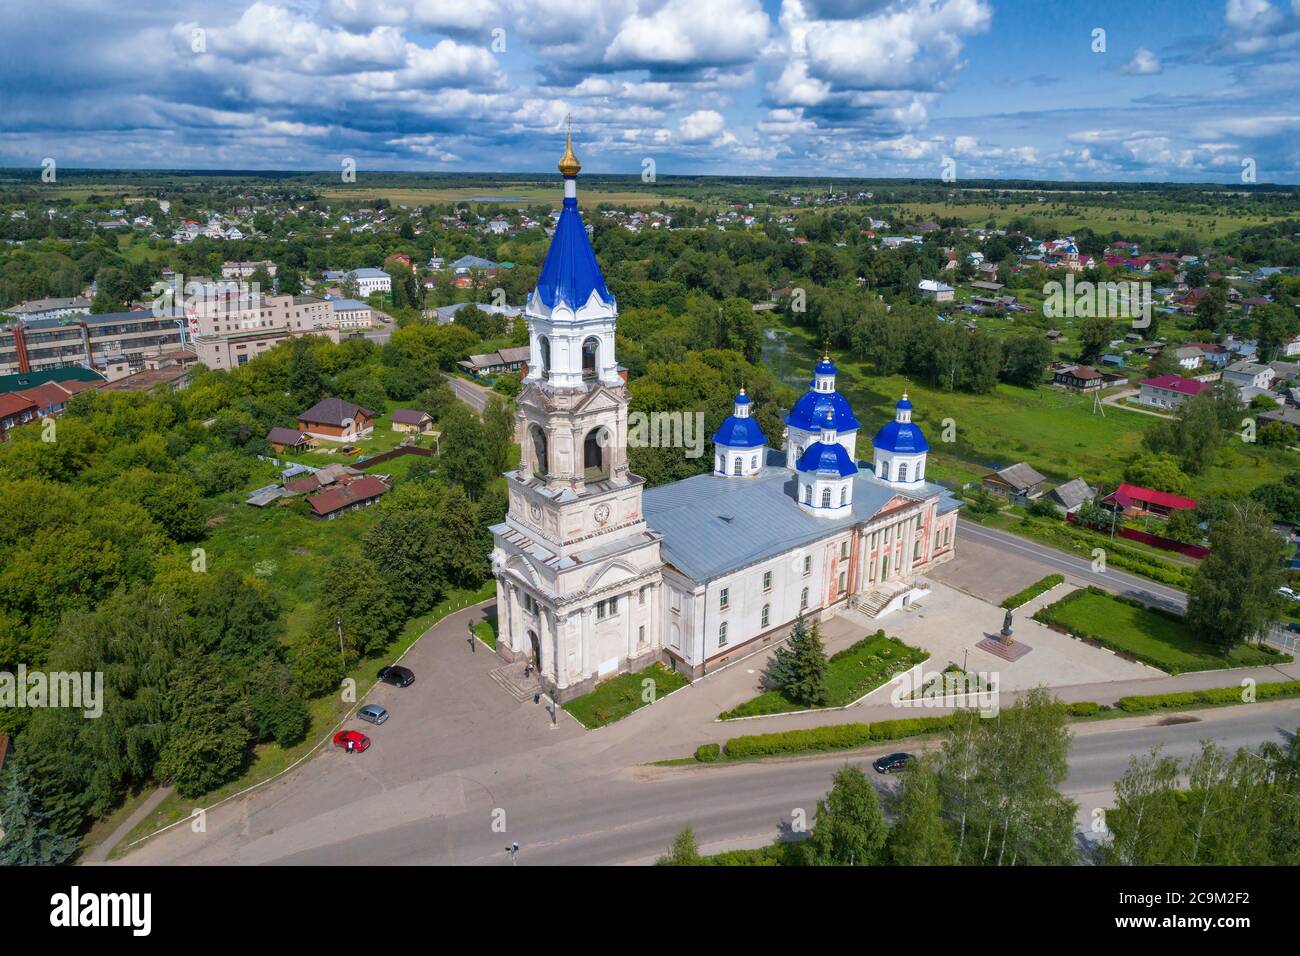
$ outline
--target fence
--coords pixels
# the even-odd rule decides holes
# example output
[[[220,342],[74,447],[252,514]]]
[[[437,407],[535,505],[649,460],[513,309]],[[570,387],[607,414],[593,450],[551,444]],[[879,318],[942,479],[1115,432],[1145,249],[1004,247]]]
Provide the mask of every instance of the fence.
[[[1178,541],[1173,539],[1126,527],[1118,527],[1114,529],[1116,535],[1127,539],[1134,540],[1158,548],[1182,554],[1186,556],[1198,559],[1206,557],[1210,552],[1208,548],[1201,546]],[[1068,522],[1085,527],[1078,519],[1076,515],[1071,513],[1066,516]],[[1106,529],[1093,529],[1105,534]]]
[[[401,446],[389,451],[381,453],[352,465],[361,470],[367,470],[374,466],[404,455],[415,455],[421,457],[431,457],[435,454],[431,449],[413,446]]]

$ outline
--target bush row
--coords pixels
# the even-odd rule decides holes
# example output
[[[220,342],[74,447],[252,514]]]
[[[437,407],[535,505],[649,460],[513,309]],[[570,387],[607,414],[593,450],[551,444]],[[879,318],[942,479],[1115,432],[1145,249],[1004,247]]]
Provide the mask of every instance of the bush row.
[[[1130,547],[1126,547],[1104,535],[1066,525],[1053,526],[1033,521],[1025,521],[1021,524],[1031,537],[1072,550],[1090,552],[1093,547],[1101,547],[1105,550],[1108,566],[1133,573],[1164,584],[1184,589],[1190,585],[1192,570]]]
[[[1054,587],[1064,582],[1064,576],[1060,574],[1051,574],[1017,593],[1008,597],[1001,602],[1001,607],[1009,609],[1015,609],[1025,604]]]
[[[1242,703],[1243,687],[1228,687],[1191,691],[1124,697],[1117,701],[1116,707],[1126,712],[1139,713],[1165,709],[1178,709],[1195,706],[1233,704]],[[1264,700],[1300,696],[1300,681],[1258,683],[1254,689],[1256,700]]]
[[[910,737],[944,728],[951,723],[951,716],[946,715],[936,717],[914,718],[881,721],[870,724],[856,723],[833,725],[784,732],[734,737],[725,742],[725,752],[728,759],[847,749],[866,746],[874,742]]]

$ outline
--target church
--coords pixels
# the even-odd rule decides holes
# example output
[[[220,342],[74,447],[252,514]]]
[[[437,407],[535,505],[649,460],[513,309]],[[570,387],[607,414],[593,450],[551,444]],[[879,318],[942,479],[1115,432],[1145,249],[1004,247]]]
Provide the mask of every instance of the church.
[[[828,618],[849,606],[871,617],[906,604],[918,593],[916,576],[953,556],[959,500],[925,478],[928,447],[905,393],[871,441],[871,462],[856,455],[860,422],[836,386],[836,367],[827,356],[815,366],[808,390],[787,414],[783,447],[773,446],[750,414],[750,400],[741,387],[730,415],[713,437],[713,472],[649,489],[627,462],[628,389],[615,357],[616,302],[605,284],[578,207],[576,183],[580,168],[570,137],[559,165],[564,185],[563,205],[539,279],[525,307],[531,352],[517,405],[516,439],[523,451],[518,469],[506,473],[510,506],[505,521],[493,527],[499,655],[533,662],[544,690],[562,702],[588,692],[603,679],[659,661],[693,679],[784,638],[799,615]]]

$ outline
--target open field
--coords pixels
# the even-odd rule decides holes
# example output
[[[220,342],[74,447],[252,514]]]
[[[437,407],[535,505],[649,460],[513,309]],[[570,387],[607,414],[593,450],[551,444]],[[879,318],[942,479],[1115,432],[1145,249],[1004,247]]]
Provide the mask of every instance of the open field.
[[[978,203],[906,202],[887,206],[900,221],[908,222],[945,217],[959,217],[971,224],[982,225],[991,220],[999,227],[1006,227],[1013,219],[1035,219],[1056,224],[1067,233],[1087,228],[1105,236],[1116,230],[1130,237],[1136,235],[1161,235],[1169,231],[1193,233],[1204,239],[1216,238],[1245,227],[1264,224],[1280,217],[1265,215],[1226,214],[1213,211],[1171,210],[1152,211],[1139,207],[1076,205],[1065,202],[1030,202],[1012,203]]]

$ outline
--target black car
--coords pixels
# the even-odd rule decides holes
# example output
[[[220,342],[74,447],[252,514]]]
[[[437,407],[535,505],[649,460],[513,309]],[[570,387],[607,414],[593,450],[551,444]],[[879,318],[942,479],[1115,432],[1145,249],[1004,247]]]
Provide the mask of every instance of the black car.
[[[398,687],[406,687],[415,681],[415,674],[408,668],[397,665],[382,668],[378,673],[378,679],[383,682]]]
[[[873,767],[878,773],[885,774],[895,773],[904,769],[914,758],[913,754],[900,752],[883,756],[873,762]]]

